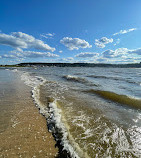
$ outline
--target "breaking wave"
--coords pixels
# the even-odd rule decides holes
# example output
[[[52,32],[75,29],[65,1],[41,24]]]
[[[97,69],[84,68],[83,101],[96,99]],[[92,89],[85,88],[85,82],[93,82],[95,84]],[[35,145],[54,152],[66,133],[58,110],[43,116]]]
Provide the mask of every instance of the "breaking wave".
[[[52,131],[53,136],[54,136],[58,146],[59,148],[61,145],[61,155],[63,152],[65,156],[66,154],[68,158],[69,156],[67,155],[69,155],[73,158],[79,158],[79,156],[77,153],[77,152],[81,155],[82,155],[82,151],[81,150],[77,144],[73,143],[73,147],[70,143],[68,139],[68,137],[70,137],[67,129],[62,121],[62,113],[61,109],[58,108],[58,104],[56,99],[55,98],[47,97],[47,101],[45,106],[41,101],[40,96],[40,86],[44,86],[42,85],[46,84],[47,80],[42,77],[38,76],[32,76],[27,72],[22,72],[22,74],[19,70],[19,73],[21,73],[21,78],[25,83],[27,85],[31,87],[32,89],[32,96],[36,104],[36,105],[39,109],[41,114],[46,117],[47,121],[48,128],[51,133]],[[75,147],[75,151],[74,149]]]
[[[85,83],[88,81],[83,78],[78,77],[76,76],[67,75],[62,77],[69,81],[73,81],[76,82]]]
[[[109,79],[119,81],[123,81],[133,84],[140,84],[140,83],[127,79],[121,77],[111,76],[101,76],[93,75],[89,75],[86,77],[98,78],[105,79]]]
[[[62,77],[68,81],[75,82],[79,83],[84,84],[87,86],[94,86],[98,87],[99,85],[87,80],[87,79],[75,76],[67,75]]]
[[[129,97],[125,95],[123,95],[117,94],[113,92],[107,91],[97,90],[91,89],[84,92],[90,93],[93,93],[99,95],[99,96],[104,98],[105,99],[112,100],[110,101],[116,102],[118,103],[127,105],[134,108],[141,109],[141,100],[139,99]]]
[[[136,85],[131,85],[125,89],[124,82],[120,84],[120,80],[127,80],[132,81],[134,77],[125,75],[125,78],[117,76],[111,76],[111,80],[118,80],[118,87],[123,86],[123,88],[128,92],[124,93],[120,87],[119,90],[114,89],[115,93],[107,90],[111,84],[109,77],[102,73],[97,76],[96,77],[89,71],[89,76],[93,76],[98,79],[96,84],[101,87],[92,87],[93,80],[87,77],[86,73],[82,74],[73,73],[69,72],[70,75],[60,76],[62,70],[57,72],[55,67],[54,75],[56,80],[50,78],[50,71],[52,72],[52,67],[48,73],[48,68],[39,73],[31,69],[29,72],[22,72],[21,77],[28,86],[31,86],[32,90],[32,96],[35,102],[41,113],[45,116],[47,121],[48,129],[53,135],[57,143],[57,147],[61,146],[58,157],[65,157],[71,158],[83,157],[140,157],[141,153],[140,152],[140,121],[141,119],[140,110],[133,110],[126,108],[123,106],[112,106],[114,102],[123,105],[138,109],[141,109],[141,100],[127,96],[134,96],[133,93],[128,93],[129,92],[127,88],[131,88]],[[73,85],[81,88],[79,89],[73,89]],[[106,78],[109,82],[106,84],[102,81],[106,81]],[[45,78],[40,76],[36,76],[41,73]],[[103,88],[103,82],[107,87]],[[135,82],[140,82],[139,77],[137,81]],[[99,79],[100,77],[105,79],[105,80]],[[140,97],[140,95],[136,95],[135,97]],[[18,71],[14,71],[20,73],[19,68]],[[133,92],[137,89],[133,88]],[[103,101],[104,99],[109,101]],[[68,68],[66,72],[68,73]],[[139,85],[137,90],[139,90]],[[82,89],[84,93],[82,93]],[[64,155],[60,154],[64,153]]]

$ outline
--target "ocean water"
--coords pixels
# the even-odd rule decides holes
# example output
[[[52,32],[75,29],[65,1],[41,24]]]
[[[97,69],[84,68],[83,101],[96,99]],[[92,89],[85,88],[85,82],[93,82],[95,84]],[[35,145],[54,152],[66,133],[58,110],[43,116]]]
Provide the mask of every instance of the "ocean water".
[[[123,158],[141,157],[141,69],[129,68],[91,68],[81,67],[77,68],[65,67],[32,67],[28,68],[23,68],[13,69],[14,73],[20,74],[22,79],[27,85],[32,87],[32,96],[41,113],[47,118],[48,127],[55,137],[58,142],[70,153],[71,157],[87,158],[88,157],[92,158],[99,157],[97,158],[106,157],[112,158],[125,157]]]

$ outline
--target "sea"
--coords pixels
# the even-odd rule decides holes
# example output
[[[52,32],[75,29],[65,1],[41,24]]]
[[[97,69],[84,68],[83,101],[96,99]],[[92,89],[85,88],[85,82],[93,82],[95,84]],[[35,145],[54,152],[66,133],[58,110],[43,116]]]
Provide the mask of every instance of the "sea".
[[[132,158],[141,157],[141,68],[126,68],[82,67],[22,67],[20,68],[12,68],[8,70],[21,76],[21,80],[27,85],[31,87],[32,95],[33,99],[41,114],[45,116],[48,124],[48,129],[53,135],[55,139],[72,158],[113,158]]]

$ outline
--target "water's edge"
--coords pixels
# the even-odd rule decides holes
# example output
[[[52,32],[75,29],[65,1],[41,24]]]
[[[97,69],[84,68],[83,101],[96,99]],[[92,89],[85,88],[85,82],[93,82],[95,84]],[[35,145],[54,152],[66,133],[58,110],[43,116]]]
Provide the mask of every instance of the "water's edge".
[[[141,113],[140,115],[141,104],[139,87],[140,83],[140,77],[139,79],[140,72],[137,71],[135,76],[134,72],[118,70],[110,70],[108,77],[107,75],[106,70],[93,70],[89,69],[83,70],[84,69],[73,70],[63,69],[63,74],[61,69],[41,69],[38,70],[22,69],[14,70],[25,84],[30,87],[31,95],[34,103],[40,112],[46,119],[46,126],[48,131],[53,135],[55,141],[54,147],[57,147],[58,151],[56,158],[78,158],[101,157],[113,157],[115,156],[136,157],[140,156],[140,148],[139,144],[140,130],[140,125]],[[96,80],[90,77],[96,77]],[[49,144],[47,140],[45,144]]]
[[[28,74],[30,73],[18,71],[20,73],[21,77],[21,80],[23,80],[25,84],[31,87],[32,88],[31,93],[31,95],[36,106],[39,110],[40,114],[41,114],[46,118],[47,122],[47,127],[49,132],[51,132],[56,142],[55,148],[56,147],[58,147],[59,150],[56,158],[79,158],[78,154],[76,152],[71,145],[68,139],[67,140],[68,136],[67,132],[64,133],[65,130],[62,128],[65,128],[62,122],[61,121],[61,114],[58,122],[57,114],[59,110],[56,105],[56,101],[51,99],[52,100],[49,100],[47,104],[48,104],[47,109],[42,103],[40,100],[40,86],[41,86],[47,81],[43,77],[37,76],[34,78],[29,78],[32,77]],[[16,69],[12,71],[16,71],[17,73]]]
[[[45,117],[47,122],[48,133],[49,132],[51,132],[53,136],[55,141],[56,141],[55,147],[58,147],[58,156],[57,154],[56,158],[71,158],[71,156],[70,152],[65,149],[64,148],[64,144],[63,146],[61,141],[63,133],[59,130],[60,129],[56,127],[55,123],[45,116],[45,114],[41,112],[41,109],[36,101],[36,99],[34,97],[34,90],[31,90],[31,94],[32,94],[31,96],[33,100],[35,105],[38,109],[41,115]]]

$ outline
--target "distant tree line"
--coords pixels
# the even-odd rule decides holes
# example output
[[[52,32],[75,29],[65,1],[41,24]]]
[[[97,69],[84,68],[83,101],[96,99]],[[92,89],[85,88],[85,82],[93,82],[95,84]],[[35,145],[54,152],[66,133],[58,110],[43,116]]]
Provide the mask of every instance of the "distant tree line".
[[[49,66],[56,67],[111,67],[115,68],[113,67],[126,68],[141,68],[141,61],[140,63],[136,63],[122,64],[112,64],[96,63],[21,63],[14,66],[40,66],[42,67],[47,66],[51,67]]]

